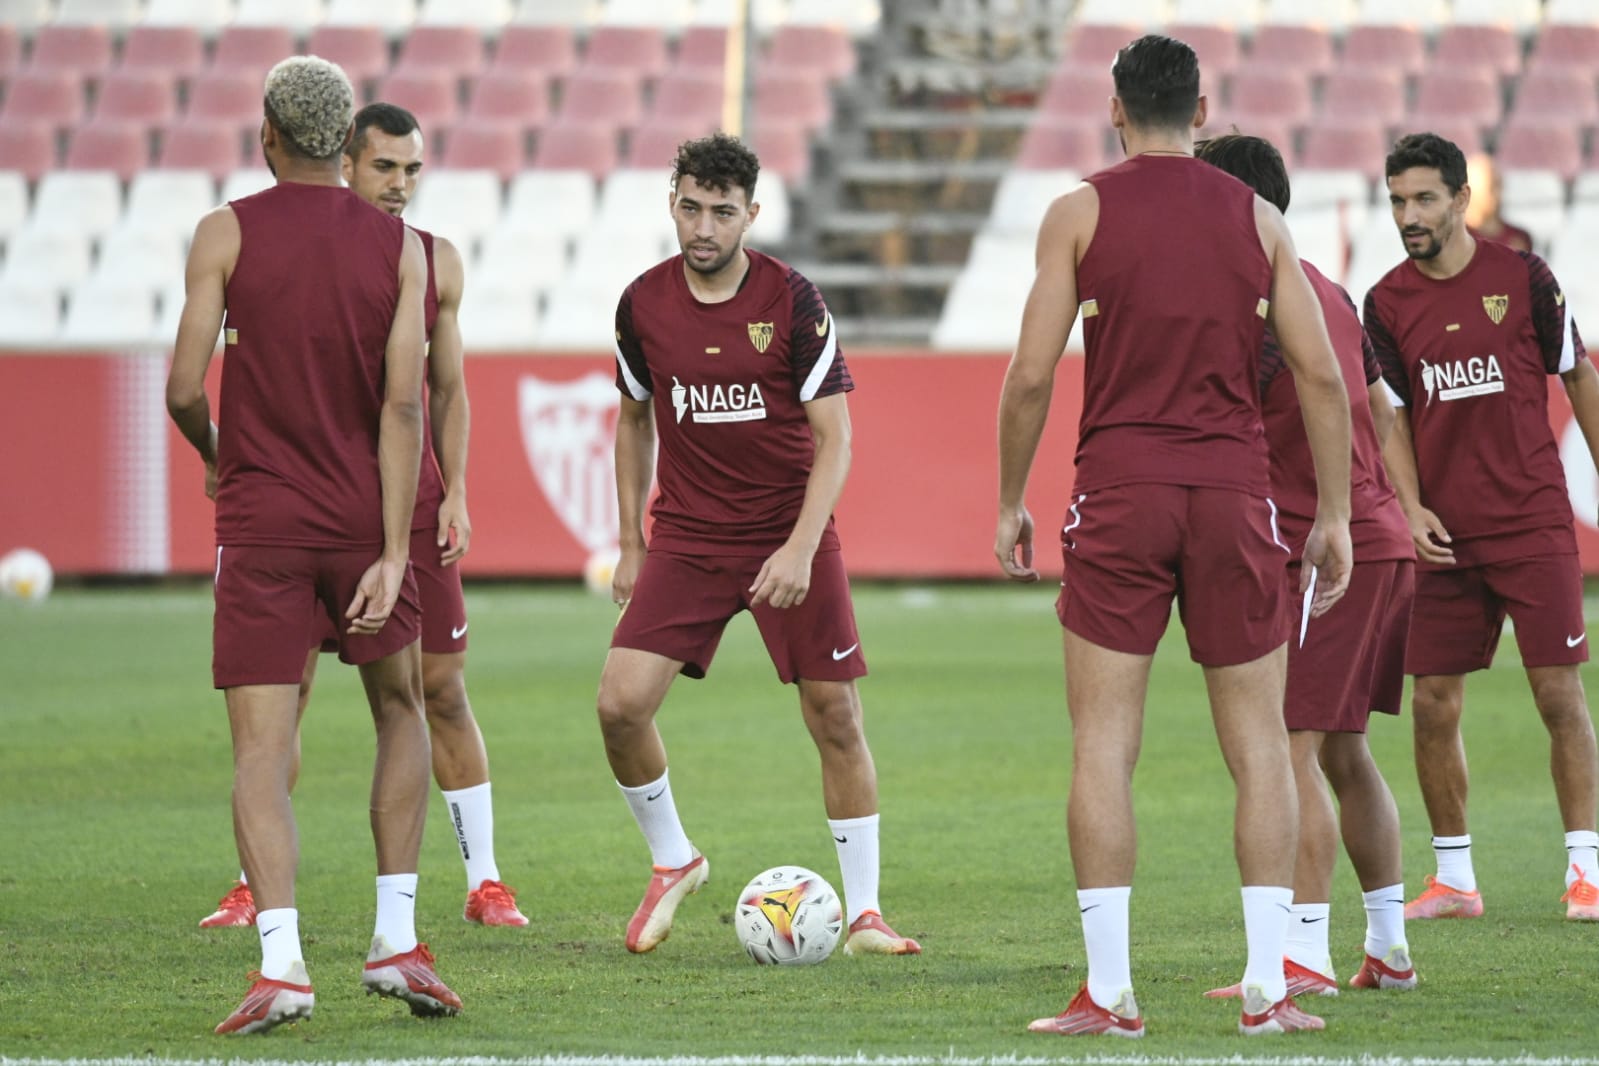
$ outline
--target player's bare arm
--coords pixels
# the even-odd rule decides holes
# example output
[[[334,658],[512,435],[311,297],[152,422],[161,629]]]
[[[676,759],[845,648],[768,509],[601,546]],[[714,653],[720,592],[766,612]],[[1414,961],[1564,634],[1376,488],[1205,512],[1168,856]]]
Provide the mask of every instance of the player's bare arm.
[[[1561,374],[1561,378],[1576,421],[1587,443],[1595,464],[1599,468],[1599,373],[1588,359],[1580,359],[1572,369]]]
[[[378,449],[384,545],[380,558],[365,571],[346,614],[352,634],[376,634],[387,620],[397,600],[409,560],[409,534],[419,476],[422,441],[422,386],[426,348],[424,300],[427,273],[425,253],[417,235],[406,229],[399,270],[399,291],[394,318],[385,351],[385,394],[380,414]]]
[[[780,609],[803,603],[810,585],[812,561],[825,528],[841,496],[852,460],[852,430],[845,393],[841,392],[806,402],[804,407],[816,447],[803,501],[795,526],[785,544],[765,560],[750,588],[752,606],[767,602]]]
[[[1272,270],[1272,289],[1267,318],[1295,381],[1315,468],[1318,492],[1317,515],[1306,543],[1302,581],[1308,584],[1313,567],[1318,578],[1312,611],[1317,616],[1331,607],[1346,591],[1352,567],[1352,550],[1349,531],[1351,431],[1349,400],[1315,292],[1305,274],[1283,217],[1272,204],[1259,197],[1255,198],[1257,227]]]
[[[1004,573],[1015,581],[1034,582],[1040,578],[1034,564],[1034,523],[1024,504],[1029,472],[1049,413],[1056,368],[1065,350],[1078,308],[1077,267],[1098,222],[1098,195],[1092,187],[1084,183],[1055,201],[1045,215],[1036,244],[1034,281],[1024,308],[1017,347],[1006,373],[998,412],[999,504],[994,553]]]
[[[1402,409],[1396,409],[1393,429],[1383,443],[1383,460],[1398,500],[1406,517],[1419,560],[1435,564],[1450,565],[1456,561],[1450,547],[1451,537],[1438,516],[1422,503],[1413,441],[1408,412]]]
[[[205,492],[213,500],[216,492],[216,426],[211,422],[209,402],[204,389],[204,381],[224,318],[226,284],[237,261],[242,233],[232,208],[221,206],[204,215],[197,225],[186,265],[184,306],[180,319],[166,391],[166,401],[170,416],[186,439],[197,449],[205,465]]]
[[[466,474],[470,413],[464,374],[463,346],[459,326],[459,311],[464,292],[464,268],[459,251],[449,240],[434,236],[434,269],[438,304],[437,313],[428,348],[427,369],[432,446],[444,483],[445,495],[439,509],[437,539],[443,565],[457,563],[469,550],[472,531],[466,500]]]
[[[616,432],[615,466],[618,502],[620,558],[613,577],[612,596],[617,606],[625,606],[629,600],[644,562],[646,543],[643,530],[643,518],[654,473],[656,438],[652,402],[648,399],[640,401],[625,395],[620,397],[620,407]]]
[[[1368,406],[1372,416],[1377,438],[1380,446],[1384,446],[1392,430],[1396,416],[1396,410],[1390,398],[1385,384],[1380,380],[1368,385]]]

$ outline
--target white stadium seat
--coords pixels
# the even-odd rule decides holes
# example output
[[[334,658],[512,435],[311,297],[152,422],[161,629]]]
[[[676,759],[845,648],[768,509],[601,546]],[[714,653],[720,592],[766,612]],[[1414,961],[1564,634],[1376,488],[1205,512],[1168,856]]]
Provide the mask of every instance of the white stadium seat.
[[[116,223],[122,212],[122,188],[116,174],[108,171],[56,171],[47,172],[37,185],[31,223],[35,228],[63,230],[96,237],[106,232]]]
[[[1075,14],[1075,21],[1084,23],[1157,27],[1168,23],[1171,18],[1172,5],[1170,0],[1082,0]]]
[[[1285,217],[1299,257],[1313,263],[1325,276],[1341,285],[1345,278],[1345,262],[1350,236],[1354,231],[1335,208],[1301,206],[1294,203]]]
[[[531,170],[520,173],[512,180],[502,224],[515,230],[543,226],[561,234],[572,235],[588,227],[595,211],[596,195],[595,183],[586,171]]]
[[[90,283],[110,288],[138,287],[154,294],[175,286],[181,287],[184,279],[184,238],[170,230],[137,228],[129,223],[113,229],[102,241],[97,262]]]
[[[1364,227],[1372,209],[1372,182],[1364,173],[1352,170],[1301,169],[1291,173],[1291,212],[1306,208],[1314,210],[1331,209],[1344,211],[1349,231],[1357,232]]]
[[[333,25],[379,26],[392,36],[401,34],[416,22],[416,0],[329,0],[325,23]]]
[[[1381,25],[1408,25],[1417,27],[1425,31],[1430,31],[1448,23],[1450,12],[1446,0],[1361,0],[1354,20],[1356,24]]]
[[[656,27],[673,35],[688,24],[693,14],[693,6],[690,0],[608,0],[598,21],[604,25]]]
[[[0,23],[14,26],[26,33],[48,22],[53,12],[53,6],[49,0],[0,0]]]
[[[405,214],[408,223],[450,239],[466,253],[499,222],[501,214],[501,185],[497,174],[487,170],[438,170],[430,173],[419,186],[415,201]]]
[[[24,224],[30,210],[28,184],[25,175],[16,171],[0,170],[0,245],[4,244],[9,237]]]
[[[123,220],[125,225],[148,229],[168,230],[189,237],[203,214],[221,203],[215,184],[207,172],[182,170],[147,170],[136,175],[129,187],[128,200]]]
[[[31,283],[24,279],[16,281],[0,281],[0,349],[54,341],[59,334],[60,324],[60,295],[56,288],[49,285]]]
[[[43,229],[29,225],[16,232],[8,242],[4,267],[0,271],[0,283],[48,286],[58,289],[69,288],[88,276],[91,262],[90,239],[87,235],[64,229]]]
[[[694,25],[726,26],[731,24],[741,6],[742,0],[697,0],[690,22]],[[788,21],[790,8],[788,0],[754,0],[748,6],[751,21],[758,33],[767,33]]]
[[[562,25],[576,28],[587,28],[597,20],[601,7],[599,0],[521,0],[511,21],[521,24]]]
[[[467,280],[468,291],[474,293],[474,301],[481,306],[475,295],[480,284],[491,288],[501,283],[502,278],[519,278],[541,295],[559,284],[569,273],[569,240],[566,235],[553,232],[547,227],[513,229],[502,225],[485,237],[480,252],[469,269]]]
[[[67,314],[62,326],[59,339],[62,343],[89,346],[151,346],[166,341],[158,336],[154,297],[147,289],[140,287],[103,285],[90,281],[79,286],[71,293]]]
[[[139,20],[141,4],[139,0],[60,0],[56,8],[54,23],[58,25],[104,25],[116,32],[126,30]]]
[[[263,168],[245,168],[233,171],[224,181],[219,197],[219,204],[238,199],[263,191],[276,183],[271,171]]]
[[[624,168],[611,171],[602,187],[594,220],[596,226],[616,230],[634,228],[659,238],[675,237],[675,229],[669,204],[670,188],[670,172],[664,168],[635,169]]]
[[[1553,25],[1576,24],[1592,24],[1599,23],[1599,0],[1548,0],[1543,12],[1544,23]]]
[[[142,22],[146,25],[177,26],[191,26],[207,34],[214,33],[232,21],[235,14],[233,0],[149,0],[144,10]]]
[[[1455,24],[1496,25],[1506,26],[1520,33],[1527,33],[1537,28],[1543,17],[1543,10],[1539,0],[1453,0],[1452,19]]]
[[[1551,171],[1506,170],[1502,173],[1502,215],[1533,234],[1538,249],[1543,250],[1563,227],[1566,219],[1565,184],[1559,175]]]
[[[1242,31],[1252,30],[1260,21],[1264,8],[1263,0],[1176,0],[1175,9],[1171,17],[1172,23],[1185,25],[1214,24]]]
[[[1354,11],[1353,0],[1268,0],[1262,23],[1318,26],[1338,32],[1348,26],[1353,19]]]
[[[881,9],[876,0],[797,0],[789,5],[787,23],[797,25],[833,25],[840,26],[856,37],[866,36],[876,30],[881,21]]]
[[[496,32],[510,20],[513,8],[512,0],[423,0],[417,20],[419,25],[469,26]]]
[[[1031,170],[1013,168],[1003,176],[996,191],[987,224],[988,229],[1003,233],[1036,235],[1045,212],[1053,201],[1076,186],[1082,180],[1079,172],[1067,169]]]
[[[501,279],[475,279],[464,296],[460,321],[464,349],[469,352],[489,350],[525,349],[534,343],[538,327],[537,294],[527,286]]]
[[[1405,257],[1405,251],[1392,217],[1386,212],[1371,211],[1365,225],[1355,232],[1351,259],[1344,284],[1357,307],[1363,310],[1365,294],[1378,280]]]
[[[750,232],[750,241],[755,246],[784,244],[789,238],[792,227],[792,209],[786,182],[781,175],[774,171],[758,176],[755,200],[761,205],[760,213]],[[672,234],[675,247],[675,225]]]
[[[234,20],[234,25],[264,25],[289,27],[297,33],[304,34],[321,22],[325,12],[323,0],[240,0]]]
[[[596,289],[573,286],[567,283],[552,293],[534,338],[533,346],[537,348],[590,351],[614,351],[615,311],[619,291],[607,292]]]

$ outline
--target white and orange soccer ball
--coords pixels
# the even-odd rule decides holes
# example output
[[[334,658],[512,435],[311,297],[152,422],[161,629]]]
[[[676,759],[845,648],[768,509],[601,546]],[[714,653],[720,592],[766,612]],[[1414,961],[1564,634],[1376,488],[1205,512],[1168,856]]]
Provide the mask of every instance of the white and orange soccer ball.
[[[49,596],[53,586],[53,570],[47,559],[38,551],[27,548],[18,548],[0,558],[0,595],[32,603],[41,602]]]
[[[779,866],[758,874],[740,893],[734,919],[736,934],[750,957],[760,964],[803,965],[824,962],[835,950],[843,929],[843,914],[840,898],[829,883],[816,872],[797,866]]]
[[[583,574],[586,587],[592,594],[610,596],[612,583],[620,558],[620,551],[616,547],[593,552],[586,561]]]

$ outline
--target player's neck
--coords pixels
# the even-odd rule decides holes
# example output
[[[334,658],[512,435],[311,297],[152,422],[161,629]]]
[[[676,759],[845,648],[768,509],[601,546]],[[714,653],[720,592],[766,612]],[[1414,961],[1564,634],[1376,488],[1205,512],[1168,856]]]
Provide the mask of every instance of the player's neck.
[[[1125,152],[1129,159],[1142,155],[1167,156],[1189,156],[1193,155],[1192,130],[1178,131],[1163,129],[1139,129],[1128,126],[1122,128],[1122,136]]]
[[[1462,224],[1443,247],[1438,255],[1428,260],[1415,260],[1417,268],[1424,276],[1438,280],[1445,280],[1459,274],[1469,266],[1474,256],[1477,243]]]
[[[310,185],[339,186],[343,184],[341,172],[337,165],[329,165],[320,161],[299,161],[279,160],[275,176],[278,182]]]
[[[691,294],[702,303],[721,303],[732,299],[739,291],[748,274],[750,264],[749,255],[741,246],[738,251],[723,268],[713,274],[705,274],[694,270],[684,263],[683,268],[685,279]]]

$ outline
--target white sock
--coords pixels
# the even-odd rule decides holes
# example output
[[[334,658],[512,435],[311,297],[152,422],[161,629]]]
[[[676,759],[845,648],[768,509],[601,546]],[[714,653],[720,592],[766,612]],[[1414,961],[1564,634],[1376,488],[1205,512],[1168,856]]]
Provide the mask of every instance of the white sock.
[[[1251,985],[1258,986],[1270,1003],[1276,1003],[1286,997],[1286,985],[1282,963],[1293,895],[1293,888],[1270,886],[1242,886],[1241,891],[1247,947],[1247,959],[1242,984],[1245,988]]]
[[[256,921],[262,952],[260,971],[263,977],[275,980],[285,980],[294,964],[304,960],[298,927],[298,912],[296,908],[280,908],[258,912]]]
[[[1404,889],[1402,883],[1362,894],[1367,917],[1367,927],[1364,950],[1367,955],[1383,961],[1394,948],[1408,948],[1404,918]]]
[[[660,778],[645,785],[634,787],[619,785],[651,852],[653,866],[676,870],[693,860],[693,850],[680,821],[669,782],[669,772],[663,772]]]
[[[1567,888],[1576,880],[1576,873],[1570,869],[1573,863],[1581,869],[1586,880],[1599,885],[1599,832],[1591,831],[1573,831],[1565,833],[1565,838],[1568,860],[1565,876]]]
[[[1294,903],[1291,908],[1285,943],[1285,956],[1296,963],[1330,978],[1333,974],[1329,945],[1330,903]]]
[[[1131,993],[1129,922],[1130,885],[1095,889],[1078,889],[1077,895],[1088,963],[1087,985],[1091,1000],[1107,1010],[1116,1007],[1124,993]]]
[[[248,881],[247,876],[241,867],[241,870],[238,878],[239,882],[243,884],[248,885]]]
[[[842,876],[846,910],[846,928],[868,910],[881,913],[879,901],[879,814],[849,819],[828,819],[828,825],[834,840]]]
[[[401,874],[381,875],[376,878],[376,918],[374,935],[383,938],[396,954],[405,954],[417,946],[414,918],[418,877],[416,873]]]
[[[1478,890],[1471,858],[1471,836],[1467,834],[1460,836],[1445,837],[1433,836],[1432,843],[1437,859],[1437,880],[1462,892],[1469,893]]]
[[[453,791],[441,790],[465,865],[469,891],[476,890],[485,880],[500,881],[500,876],[494,856],[493,835],[493,812],[490,781],[480,785]]]

